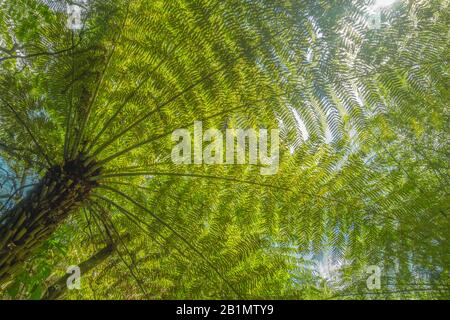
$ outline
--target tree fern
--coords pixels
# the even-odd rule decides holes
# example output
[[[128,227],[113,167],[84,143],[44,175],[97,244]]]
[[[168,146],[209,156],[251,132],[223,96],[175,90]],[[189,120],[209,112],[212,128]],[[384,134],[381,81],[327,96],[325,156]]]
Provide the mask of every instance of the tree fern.
[[[86,276],[94,281],[77,293],[68,293],[67,298],[311,298],[448,297],[448,275],[447,152],[448,47],[445,1],[399,1],[382,12],[383,22],[379,29],[368,28],[367,15],[373,3],[362,1],[276,1],[91,1],[84,9],[82,30],[67,29],[66,1],[26,0],[0,3],[0,163],[5,186],[0,219],[0,288],[13,297],[51,298],[53,284],[60,282],[67,260],[97,266]],[[260,176],[258,166],[175,165],[171,163],[172,131],[183,127],[191,131],[195,121],[203,121],[204,128],[279,128],[281,132],[280,165],[276,176]],[[383,290],[368,292],[364,281],[366,267],[375,264],[383,269]],[[30,286],[24,279],[48,258],[55,262]],[[326,256],[333,262],[332,275],[319,273]],[[66,248],[50,259],[56,245]],[[114,247],[96,260],[103,248]]]

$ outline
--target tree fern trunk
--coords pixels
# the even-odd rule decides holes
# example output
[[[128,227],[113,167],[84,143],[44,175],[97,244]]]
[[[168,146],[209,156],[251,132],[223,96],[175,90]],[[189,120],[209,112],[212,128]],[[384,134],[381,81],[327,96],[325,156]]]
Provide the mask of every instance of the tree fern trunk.
[[[76,160],[69,161],[64,166],[55,166],[51,168],[36,187],[30,191],[24,199],[4,214],[0,223],[0,287],[4,286],[15,273],[26,259],[45,241],[50,237],[57,227],[87,199],[95,183],[88,180],[91,176],[98,174],[99,170],[93,170],[96,162],[84,160],[82,156],[78,156]]]

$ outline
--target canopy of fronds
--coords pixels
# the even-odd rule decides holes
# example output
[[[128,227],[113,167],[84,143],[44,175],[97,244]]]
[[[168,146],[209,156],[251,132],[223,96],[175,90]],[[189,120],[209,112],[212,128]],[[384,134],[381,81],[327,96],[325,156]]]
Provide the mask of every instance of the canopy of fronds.
[[[24,264],[18,276],[0,292],[2,298],[41,298],[49,287],[65,273],[67,266],[89,261],[100,250],[113,242],[114,250],[82,278],[82,288],[65,294],[70,299],[284,298],[297,299],[449,298],[450,255],[448,205],[449,74],[448,1],[399,0],[381,11],[381,26],[372,29],[367,22],[375,1],[354,1],[130,0],[90,0],[84,5],[82,30],[67,29],[66,0],[0,0],[0,202],[2,214],[17,205],[52,166],[88,155],[102,172],[95,177],[97,186],[83,203]],[[280,128],[280,168],[274,176],[262,176],[254,165],[175,165],[171,162],[172,132],[180,127],[191,130],[195,121],[203,121],[204,128]],[[381,289],[368,291],[366,267],[373,265],[381,267]]]

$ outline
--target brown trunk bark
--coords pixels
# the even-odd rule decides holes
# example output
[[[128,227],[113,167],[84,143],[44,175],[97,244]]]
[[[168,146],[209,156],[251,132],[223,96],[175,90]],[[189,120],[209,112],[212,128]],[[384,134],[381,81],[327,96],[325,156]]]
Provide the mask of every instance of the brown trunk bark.
[[[0,219],[0,288],[4,288],[26,259],[30,257],[39,246],[52,235],[56,228],[88,198],[91,189],[95,186],[94,182],[89,181],[89,177],[99,174],[99,170],[93,170],[96,161],[85,161],[82,156],[78,156],[76,160],[69,161],[65,165],[52,167],[33,190],[20,202],[14,207],[5,213]]]

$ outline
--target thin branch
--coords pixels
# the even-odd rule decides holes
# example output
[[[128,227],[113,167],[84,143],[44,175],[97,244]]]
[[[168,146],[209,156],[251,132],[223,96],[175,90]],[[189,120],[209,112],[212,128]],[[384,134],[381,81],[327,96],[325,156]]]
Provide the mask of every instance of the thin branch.
[[[157,107],[136,120],[128,126],[115,135],[110,139],[104,143],[98,148],[93,152],[92,157],[97,155],[114,142],[125,134],[150,117],[155,113],[165,106],[175,101],[182,96],[204,82],[206,80],[210,78],[215,74],[224,70],[220,69],[212,72],[198,80],[174,96],[163,103],[157,106]]]
[[[113,56],[116,50],[116,45],[120,40],[123,34],[129,14],[129,10],[131,1],[128,1],[127,4],[125,17],[124,17],[120,31],[115,40],[113,40],[112,47],[111,51],[107,58],[105,65],[103,69],[99,80],[97,84],[92,97],[89,102],[87,109],[81,123],[80,130],[75,141],[73,148],[75,153],[78,148],[80,141],[82,141],[85,131],[86,124],[88,123],[93,106],[98,96],[99,91],[103,83],[107,70],[109,67]]]
[[[133,265],[136,269],[139,272],[138,268],[135,262],[135,260],[122,237],[112,221],[108,215],[103,207],[99,205],[96,201],[90,200],[94,206],[96,206],[98,210],[98,214],[103,220],[104,218],[103,223],[106,227],[108,224],[115,234],[120,243],[122,244],[125,249],[126,253],[128,254]],[[93,206],[92,209],[94,209]]]
[[[126,267],[127,267],[131,274],[133,278],[144,295],[145,296],[147,296],[147,294],[142,282],[136,275],[131,265],[129,265],[123,257],[120,251],[120,249],[119,251],[116,245],[114,248],[117,253],[118,253],[119,257]],[[99,217],[93,209],[94,208],[89,208],[88,210],[92,211],[95,218],[96,216],[103,225],[108,237],[110,241],[114,243],[114,239],[111,234],[109,228],[105,223],[100,216]]]
[[[152,236],[152,233],[148,234],[147,231],[151,231],[156,233],[164,240],[168,242],[168,240],[149,224],[144,221],[124,208],[113,201],[107,198],[106,198],[99,194],[95,193],[91,194],[97,198],[119,209],[124,215],[127,218],[132,222],[142,231],[147,235],[148,235],[156,242],[162,247],[164,247],[164,244],[159,241],[156,237]],[[148,230],[144,229],[141,224],[145,225],[148,229]]]
[[[283,187],[269,184],[265,183],[259,183],[252,180],[245,180],[229,177],[208,175],[191,173],[160,172],[150,171],[145,172],[130,172],[114,173],[96,176],[97,177],[90,178],[95,181],[100,180],[111,178],[123,177],[144,176],[152,175],[159,176],[169,176],[182,177],[201,178],[226,181],[232,182],[248,184],[257,186],[270,188],[282,191],[294,192],[306,195],[312,197],[318,197],[327,200],[339,203],[343,205],[348,206],[346,203],[338,199],[332,198],[325,196],[302,191],[295,190],[287,187]]]
[[[74,89],[73,84],[75,80],[74,81],[75,74],[74,76],[75,70],[75,62],[74,53],[72,50],[72,57],[71,55],[72,60],[71,81],[72,85],[71,88],[71,92],[69,105],[69,109],[67,113],[66,124],[65,136],[64,143],[64,159],[67,160],[69,155],[69,150],[71,135],[71,129],[70,131],[71,125],[72,117]],[[74,39],[74,33],[75,32],[71,31],[71,41],[73,45]]]
[[[109,118],[102,128],[92,141],[92,142],[87,149],[87,153],[89,153],[95,145],[95,142],[98,141],[105,131],[107,130],[124,108],[131,100],[144,85],[147,81],[151,79],[151,75],[155,73],[163,64],[169,57],[169,53],[156,65],[154,69],[149,72],[148,76],[144,78],[132,92],[127,96],[122,104],[118,108],[111,118]],[[170,53],[172,53],[178,48],[182,41],[180,41],[174,48]]]
[[[88,238],[90,241],[90,242],[94,244],[94,248],[97,249],[97,246],[95,240],[94,242],[94,237],[91,226],[91,222],[93,219],[92,214],[90,211],[88,216],[88,214],[85,209],[84,211],[83,209],[84,216],[87,224],[88,232]]]
[[[131,146],[108,157],[104,159],[99,161],[97,165],[101,166],[135,149],[168,136],[173,133],[173,129],[169,129],[164,133],[150,138],[142,141]],[[246,107],[248,106],[241,106],[226,110],[204,118],[198,121],[203,121],[211,119],[215,117],[220,116]],[[185,125],[182,127],[189,127],[193,125],[192,121],[191,123]]]
[[[148,213],[155,219],[173,233],[181,240],[192,250],[204,260],[209,266],[240,299],[241,296],[236,290],[213,264],[209,260],[207,257],[192,244],[182,235],[172,227],[166,221],[155,214],[141,204],[122,192],[114,188],[107,186],[100,186],[103,188],[119,195],[126,199],[133,204],[138,207],[142,210]]]
[[[183,257],[189,260],[191,258],[187,254],[177,247],[177,245],[162,235],[159,231],[149,224],[141,219],[136,215],[127,210],[115,202],[96,193],[93,193],[93,196],[115,207],[128,219],[141,230],[144,234],[149,236],[153,240],[162,248],[166,248],[168,245],[174,249]],[[156,234],[166,242],[162,243],[157,237],[153,236],[152,232]],[[142,225],[144,225],[147,229],[143,228]],[[150,233],[147,232],[150,231]]]
[[[241,59],[245,56],[245,52],[243,52],[226,63],[221,67],[211,72],[205,76],[196,81],[186,88],[171,98],[156,107],[156,108],[140,117],[126,128],[121,131],[99,147],[94,151],[93,156],[97,155],[107,147],[119,138],[125,133],[132,129],[147,119],[156,112],[160,111],[163,107],[175,101],[179,98],[216,74],[221,72],[225,70],[231,65]],[[253,47],[252,50],[256,50],[261,46],[266,45],[266,42],[261,42]],[[280,34],[283,32],[278,32],[275,36]],[[124,107],[122,106],[119,110],[120,110]],[[139,85],[137,89],[140,89]],[[115,113],[114,117],[117,115]]]

